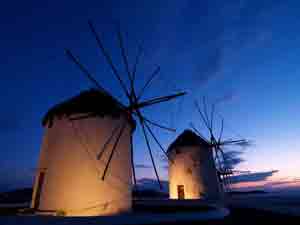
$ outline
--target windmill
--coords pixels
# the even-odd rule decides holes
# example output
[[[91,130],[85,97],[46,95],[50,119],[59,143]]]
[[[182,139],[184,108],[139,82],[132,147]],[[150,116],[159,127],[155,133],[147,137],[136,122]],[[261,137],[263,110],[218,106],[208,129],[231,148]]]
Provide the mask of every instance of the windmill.
[[[195,101],[195,106],[198,112],[203,123],[207,129],[209,134],[209,138],[205,138],[200,132],[194,125],[193,123],[190,124],[192,129],[202,138],[208,143],[209,143],[214,154],[216,168],[220,179],[222,181],[224,189],[230,189],[230,177],[234,172],[231,167],[227,156],[224,150],[224,147],[229,146],[233,146],[246,147],[250,145],[250,142],[247,140],[242,138],[240,139],[223,139],[224,124],[224,120],[222,117],[220,129],[218,136],[216,133],[214,124],[215,110],[215,105],[213,104],[210,111],[208,109],[205,98],[203,98],[202,105],[202,109],[197,101]]]
[[[167,154],[151,128],[156,127],[168,131],[174,132],[175,130],[148,119],[144,114],[142,109],[171,100],[184,95],[184,92],[142,100],[143,94],[160,71],[159,66],[152,72],[142,88],[138,91],[135,84],[137,69],[143,50],[140,46],[132,68],[130,66],[122,35],[120,26],[117,24],[117,35],[119,48],[129,83],[129,88],[121,75],[110,54],[105,47],[100,36],[90,20],[88,25],[100,51],[118,82],[128,101],[127,105],[121,103],[106,90],[101,85],[73,53],[69,49],[65,50],[67,57],[73,62],[95,87],[95,88],[55,107],[49,111],[44,119],[43,125],[47,127],[42,146],[39,168],[35,181],[35,186],[32,201],[32,207],[40,211],[55,212],[62,211],[67,215],[78,216],[89,215],[113,215],[130,211],[132,198],[131,194],[132,182],[136,183],[133,154],[133,145],[132,134],[136,126],[140,126],[159,185],[161,184],[150,144],[151,136],[162,152]],[[92,176],[89,170],[92,163],[97,164],[95,168],[100,177]],[[92,162],[87,164],[82,155],[84,151]],[[83,189],[86,193],[84,197],[77,197]],[[74,131],[77,136],[71,138],[69,133]],[[73,149],[72,155],[68,151],[69,147]],[[72,186],[66,179],[72,179]],[[84,107],[88,107],[92,110],[85,110]],[[99,139],[102,144],[99,149]],[[125,174],[118,177],[118,173]],[[109,114],[109,118],[104,117]]]
[[[190,129],[185,129],[169,146],[167,152],[172,163],[169,163],[168,171],[169,181],[169,197],[172,199],[191,199],[204,200],[213,203],[222,203],[222,193],[216,171],[213,155],[210,144]]]

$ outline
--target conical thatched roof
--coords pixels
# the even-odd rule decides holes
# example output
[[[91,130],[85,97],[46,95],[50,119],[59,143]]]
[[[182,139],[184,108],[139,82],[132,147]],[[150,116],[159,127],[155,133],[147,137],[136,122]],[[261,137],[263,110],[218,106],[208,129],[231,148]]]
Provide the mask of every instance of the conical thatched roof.
[[[173,143],[172,142],[168,148],[167,153],[171,153],[174,149],[185,146],[203,146],[208,147],[210,146],[209,143],[192,131],[192,130],[187,129],[177,137]]]
[[[90,114],[94,116],[99,116],[103,117],[105,115],[109,115],[113,117],[119,117],[121,113],[127,113],[124,105],[123,105],[110,95],[95,89],[91,89],[86,91],[81,92],[80,94],[52,107],[45,115],[42,121],[43,126],[49,125],[50,127],[55,117],[61,118],[62,117],[74,115]],[[130,121],[135,125],[133,119],[128,112],[128,117]]]

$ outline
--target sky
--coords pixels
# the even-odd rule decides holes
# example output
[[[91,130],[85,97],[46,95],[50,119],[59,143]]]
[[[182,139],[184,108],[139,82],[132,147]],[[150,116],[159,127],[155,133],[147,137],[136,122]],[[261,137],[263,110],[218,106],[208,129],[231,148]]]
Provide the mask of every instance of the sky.
[[[158,129],[154,129],[165,148],[192,122],[205,134],[205,130],[193,103],[205,96],[209,103],[217,103],[217,113],[225,118],[224,137],[245,138],[253,141],[253,145],[242,153],[244,161],[237,166],[239,170],[262,172],[269,174],[263,181],[271,185],[275,182],[298,184],[300,157],[298,138],[300,130],[298,114],[300,93],[298,86],[300,79],[298,62],[300,53],[300,33],[298,29],[300,22],[298,10],[300,3],[296,1],[262,0],[194,1],[190,0],[138,1],[105,0],[101,1],[12,1],[2,3],[0,10],[1,31],[0,52],[1,64],[0,99],[2,103],[0,114],[0,141],[2,145],[0,163],[0,189],[30,185],[37,164],[43,131],[40,120],[50,107],[93,86],[67,58],[64,54],[64,48],[70,49],[89,69],[100,83],[126,105],[126,99],[120,87],[99,51],[88,27],[87,21],[91,19],[97,29],[102,35],[105,45],[110,52],[115,63],[126,79],[116,36],[114,24],[119,21],[124,35],[126,48],[132,66],[137,52],[137,46],[142,45],[144,50],[137,74],[136,86],[140,89],[147,78],[158,65],[162,70],[145,94],[144,99],[174,93],[180,89],[188,93],[185,97],[158,106],[154,106],[144,111],[145,115],[160,123],[177,128],[177,132],[169,134]],[[139,167],[137,173],[140,178],[153,177],[155,172],[149,167],[149,156],[139,130],[135,134],[135,160]],[[160,154],[156,148],[155,153],[162,179],[167,179],[167,172]],[[217,130],[220,124],[220,115],[215,120]]]

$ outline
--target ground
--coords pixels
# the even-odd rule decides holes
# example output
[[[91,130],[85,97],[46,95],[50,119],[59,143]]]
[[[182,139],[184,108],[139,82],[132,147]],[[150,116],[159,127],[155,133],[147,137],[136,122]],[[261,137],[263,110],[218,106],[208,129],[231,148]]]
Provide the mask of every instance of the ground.
[[[275,194],[252,194],[231,196],[228,202],[230,211],[231,211],[230,215],[222,220],[215,221],[199,222],[191,221],[172,223],[163,223],[166,224],[189,224],[194,225],[198,224],[205,225],[205,224],[212,225],[235,225],[274,224],[282,224],[286,225],[293,224],[300,224],[300,196],[291,195],[286,196],[281,194]],[[20,217],[16,216],[18,208],[10,208],[0,207],[0,225],[11,225],[26,224],[30,225],[45,224],[50,225],[54,224],[57,225],[61,224],[68,225],[87,224],[91,225],[100,223],[99,218],[63,218],[55,217],[49,218],[32,216]],[[172,213],[176,216],[177,207],[169,207],[163,206],[165,210],[161,210],[156,204],[151,211],[154,213],[164,215],[164,213]],[[148,223],[155,220],[149,216],[144,218],[138,224]],[[202,211],[209,210],[202,206],[199,208],[193,208],[193,211]],[[119,221],[118,224],[126,224],[126,218],[125,220]],[[139,209],[138,211],[144,212],[145,210],[138,205]],[[109,218],[104,224],[111,224]],[[184,211],[188,213],[188,209]]]
[[[200,224],[203,225],[237,225],[242,224],[240,225],[270,224],[291,225],[296,224],[298,225],[300,221],[300,217],[289,216],[285,215],[278,214],[266,211],[253,209],[247,209],[231,208],[231,214],[223,220],[217,221],[197,222],[188,221],[183,224],[198,225]],[[69,219],[67,223],[62,219],[61,221],[55,220],[57,221],[52,221],[53,223],[49,221],[44,224],[56,224],[54,225],[62,224],[73,224]],[[0,217],[0,224],[7,225],[18,225],[12,222],[6,222],[8,221],[6,217]],[[22,222],[22,224],[35,225],[39,223],[32,223],[30,217],[26,222],[26,217]],[[184,223],[164,223],[169,225],[174,224],[182,224]],[[90,224],[96,224],[98,223],[94,220]],[[78,224],[79,221],[74,220],[74,224]],[[123,224],[126,224],[126,221],[123,221]],[[79,224],[86,224],[85,222]]]

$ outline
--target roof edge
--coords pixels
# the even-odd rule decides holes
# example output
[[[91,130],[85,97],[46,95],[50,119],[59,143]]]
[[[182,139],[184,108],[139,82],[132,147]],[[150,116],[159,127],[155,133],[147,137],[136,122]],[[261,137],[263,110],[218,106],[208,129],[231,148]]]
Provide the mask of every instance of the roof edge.
[[[210,147],[210,143],[205,140],[190,129],[185,129],[169,146],[167,150],[167,152],[168,154],[172,152],[173,152],[173,150],[179,147],[197,146],[201,146]]]
[[[52,126],[54,118],[68,117],[72,115],[78,115],[91,114],[91,117],[103,117],[109,115],[115,118],[120,117],[123,113],[135,129],[136,123],[131,114],[126,111],[126,106],[125,106],[110,94],[97,89],[91,88],[92,89],[82,91],[78,94],[59,103],[50,108],[42,118],[42,126]]]

